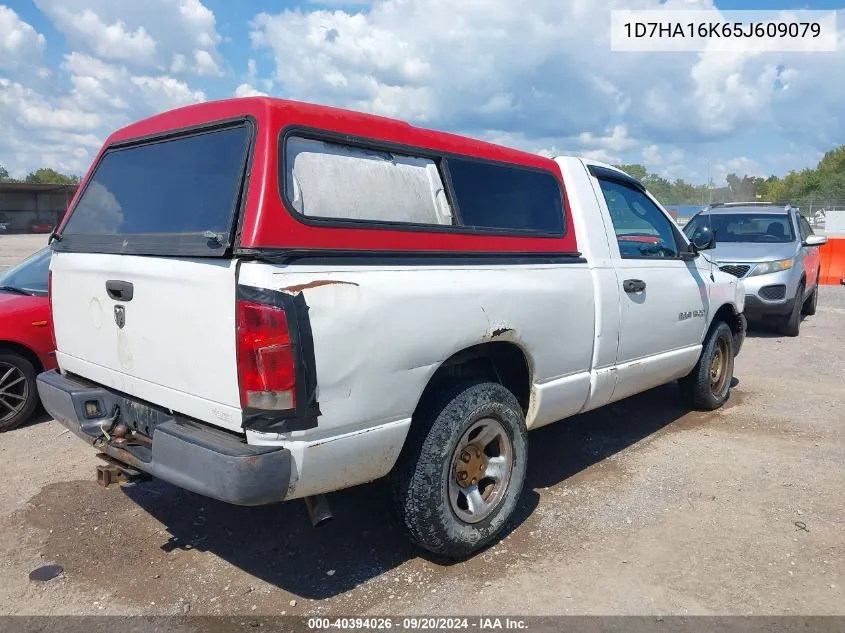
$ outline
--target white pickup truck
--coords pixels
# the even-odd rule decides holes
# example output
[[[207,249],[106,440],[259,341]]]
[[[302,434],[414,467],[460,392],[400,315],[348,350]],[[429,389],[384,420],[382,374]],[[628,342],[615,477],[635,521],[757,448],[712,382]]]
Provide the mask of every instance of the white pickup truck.
[[[161,114],[119,130],[106,141],[52,241],[50,292],[59,368],[36,379],[43,404],[56,419],[97,448],[120,472],[152,475],[200,494],[238,505],[258,505],[305,497],[315,523],[330,516],[324,493],[390,476],[396,512],[414,543],[449,557],[465,557],[496,538],[515,508],[525,480],[529,431],[677,379],[691,406],[714,410],[729,398],[734,362],[745,336],[742,281],[717,269],[700,251],[714,246],[709,235],[692,245],[642,184],[611,166],[573,157],[551,159],[375,116],[259,96],[201,104]]]

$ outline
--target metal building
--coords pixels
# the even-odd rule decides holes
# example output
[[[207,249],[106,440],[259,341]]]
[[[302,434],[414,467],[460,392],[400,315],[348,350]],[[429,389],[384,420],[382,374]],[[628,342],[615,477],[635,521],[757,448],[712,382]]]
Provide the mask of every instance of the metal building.
[[[15,183],[0,183],[0,233],[49,233],[59,221],[73,198],[78,185]]]

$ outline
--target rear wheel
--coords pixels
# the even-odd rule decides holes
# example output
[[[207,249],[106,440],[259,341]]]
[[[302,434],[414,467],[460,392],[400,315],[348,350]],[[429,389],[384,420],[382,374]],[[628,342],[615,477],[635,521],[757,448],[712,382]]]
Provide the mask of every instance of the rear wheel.
[[[790,314],[783,318],[780,324],[779,331],[782,335],[793,337],[798,336],[800,332],[802,309],[803,304],[804,282],[799,285],[795,298],[792,310]]]
[[[36,372],[31,362],[18,354],[7,352],[0,352],[0,432],[4,432],[15,428],[22,424],[33,412],[38,402],[38,397],[35,382]]]
[[[527,434],[523,413],[514,395],[500,384],[477,380],[456,385],[436,396],[418,412],[391,478],[395,508],[410,539],[419,546],[434,553],[454,558],[466,557],[495,539],[515,510],[525,479],[527,452]]]
[[[683,393],[695,408],[705,410],[714,410],[720,408],[728,399],[733,376],[734,362],[733,333],[727,323],[719,322],[711,331],[703,347],[701,355],[693,371],[679,381]]]

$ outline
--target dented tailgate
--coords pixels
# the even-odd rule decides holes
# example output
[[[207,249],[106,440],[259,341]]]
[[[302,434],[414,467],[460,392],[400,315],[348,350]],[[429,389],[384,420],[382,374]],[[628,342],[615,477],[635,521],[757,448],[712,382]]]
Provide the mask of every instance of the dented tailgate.
[[[101,254],[55,253],[52,262],[52,300],[59,364],[62,369],[166,408],[232,429],[240,429],[240,408],[236,368],[235,335],[235,262],[231,260],[187,260]],[[114,299],[106,286],[115,279],[132,285],[131,300]]]

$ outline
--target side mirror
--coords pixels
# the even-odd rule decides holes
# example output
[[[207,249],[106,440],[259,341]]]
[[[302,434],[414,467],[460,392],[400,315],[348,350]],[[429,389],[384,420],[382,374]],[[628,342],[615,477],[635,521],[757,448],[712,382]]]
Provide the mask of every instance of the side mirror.
[[[810,247],[815,246],[819,246],[823,245],[827,243],[827,237],[820,235],[810,235],[803,241],[803,245]]]
[[[716,236],[709,226],[702,226],[694,232],[691,238],[691,242],[696,252],[714,248],[716,243]]]

